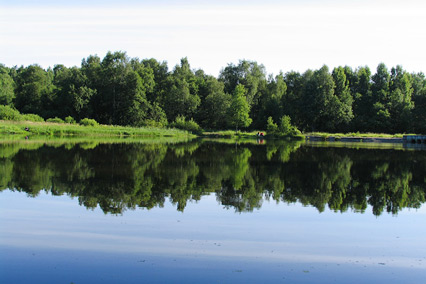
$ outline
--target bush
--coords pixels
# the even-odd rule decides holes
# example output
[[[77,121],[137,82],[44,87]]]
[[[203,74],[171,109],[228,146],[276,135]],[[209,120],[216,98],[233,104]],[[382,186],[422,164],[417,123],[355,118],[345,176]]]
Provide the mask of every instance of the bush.
[[[174,121],[171,125],[171,127],[189,131],[193,133],[201,133],[202,131],[201,127],[191,118],[189,121],[186,121],[184,116],[177,116],[175,122]]]
[[[164,128],[167,124],[167,119],[165,122],[153,120],[151,119],[144,120],[143,125],[143,126],[147,127],[158,128]]]
[[[34,114],[22,114],[21,117],[22,115],[22,120],[26,121],[37,122],[44,122],[44,119],[38,115]]]
[[[281,123],[279,127],[279,131],[280,135],[287,136],[296,136],[301,134],[301,132],[295,126],[291,125],[291,118],[288,116],[286,115],[281,118]]]
[[[297,127],[293,125],[291,125],[291,121],[290,116],[286,115],[285,115],[281,118],[281,122],[280,129],[282,135],[290,136],[294,136],[302,134],[301,133],[299,129],[297,129]]]
[[[96,120],[87,118],[83,118],[85,119],[80,120],[79,124],[85,126],[98,126],[99,124]]]
[[[292,130],[293,130],[293,126],[291,124],[291,120],[289,116],[286,115],[281,118],[281,122],[279,128],[279,132],[284,135],[288,135],[291,134]]]
[[[57,117],[53,118],[50,118],[46,120],[46,122],[57,123],[64,123],[64,120],[61,119]]]
[[[278,134],[278,125],[273,121],[272,117],[268,117],[267,124],[267,133],[271,135],[275,135]]]
[[[191,118],[191,120],[185,122],[185,130],[192,131],[190,132],[197,133],[201,133],[202,131],[201,127]]]
[[[44,119],[38,115],[34,114],[22,114],[17,110],[9,106],[4,105],[0,105],[0,120],[21,121],[42,122],[44,122]]]
[[[273,122],[273,121],[272,117],[269,117],[267,123],[267,133],[271,135],[278,136],[296,136],[301,134],[301,132],[295,126],[291,125],[291,120],[289,116],[286,115],[281,118],[280,124],[279,126]]]
[[[9,106],[4,105],[0,105],[0,119],[3,120],[7,120],[18,121],[22,120],[22,116],[18,110],[14,109]]]
[[[76,122],[74,118],[70,116],[67,116],[65,119],[65,123],[71,124],[75,124]]]

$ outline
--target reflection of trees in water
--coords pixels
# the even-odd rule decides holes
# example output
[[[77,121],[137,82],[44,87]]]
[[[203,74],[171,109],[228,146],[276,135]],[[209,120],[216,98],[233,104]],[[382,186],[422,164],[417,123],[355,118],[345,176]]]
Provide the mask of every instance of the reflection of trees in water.
[[[425,185],[426,153],[417,151],[375,150],[360,149],[301,147],[301,142],[270,142],[265,145],[241,145],[194,141],[190,143],[174,144],[100,144],[90,148],[79,146],[66,146],[52,147],[28,144],[0,144],[0,188],[23,191],[34,197],[43,189],[54,195],[67,195],[78,198],[80,204],[90,208],[100,207],[104,212],[117,213],[138,207],[150,208],[164,205],[167,198],[183,212],[188,200],[198,200],[204,195],[215,192],[218,201],[226,207],[241,212],[260,208],[264,199],[270,199],[280,202],[296,202],[315,207],[321,212],[328,206],[331,210],[344,212],[350,209],[359,212],[364,212],[368,204],[372,206],[373,213],[379,215],[384,211],[395,214],[403,208],[419,208],[425,201]]]

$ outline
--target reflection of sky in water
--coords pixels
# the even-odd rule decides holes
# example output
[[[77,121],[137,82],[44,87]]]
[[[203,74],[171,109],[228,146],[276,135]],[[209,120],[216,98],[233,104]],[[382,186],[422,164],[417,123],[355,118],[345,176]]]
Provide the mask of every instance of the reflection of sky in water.
[[[366,213],[336,213],[327,210],[321,214],[313,207],[304,207],[299,204],[288,204],[263,201],[262,208],[251,213],[236,213],[219,205],[214,195],[205,196],[197,203],[188,203],[184,213],[178,212],[172,204],[166,203],[164,208],[129,210],[118,216],[106,215],[99,209],[92,211],[78,205],[78,201],[65,196],[55,197],[42,193],[36,198],[27,198],[25,194],[7,191],[0,193],[0,283],[123,283],[206,282],[251,283],[284,281],[306,283],[359,283],[364,282],[387,283],[391,282],[420,283],[426,278],[426,208],[402,210],[396,217],[385,213],[378,217],[371,214],[371,208],[367,208]]]

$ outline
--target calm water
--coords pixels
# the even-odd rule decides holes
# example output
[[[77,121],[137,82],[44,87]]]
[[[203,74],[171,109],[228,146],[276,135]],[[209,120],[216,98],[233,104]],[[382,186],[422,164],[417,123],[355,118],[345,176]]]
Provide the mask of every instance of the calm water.
[[[426,275],[426,150],[406,150],[400,145],[348,144],[262,143],[229,143],[203,140],[186,143],[138,143],[100,144],[96,142],[69,144],[30,142],[0,143],[0,283],[321,283],[424,283]]]

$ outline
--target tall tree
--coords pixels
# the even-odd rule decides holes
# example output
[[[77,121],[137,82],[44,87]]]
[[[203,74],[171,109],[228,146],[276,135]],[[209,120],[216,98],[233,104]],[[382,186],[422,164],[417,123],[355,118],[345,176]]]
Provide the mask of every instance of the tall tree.
[[[240,84],[244,86],[246,90],[246,99],[250,107],[250,115],[256,123],[256,125],[265,123],[265,118],[260,115],[261,109],[261,97],[266,91],[267,81],[265,67],[254,61],[241,60],[238,65],[230,64],[222,70],[219,76],[220,81],[224,82],[225,88],[225,92],[230,93],[234,92],[237,85]]]
[[[5,105],[13,105],[13,99],[15,98],[15,94],[14,90],[15,86],[14,80],[12,78],[9,74],[8,70],[4,65],[0,64],[0,104]]]
[[[305,110],[305,106],[303,101],[305,92],[306,85],[311,79],[313,75],[313,71],[308,69],[305,73],[301,74],[298,72],[292,71],[285,74],[285,81],[287,88],[286,94],[283,96],[281,104],[283,108],[283,114],[290,116],[295,125],[305,130],[308,129],[305,117],[306,113]]]
[[[390,88],[389,106],[389,110],[391,117],[391,122],[394,132],[408,132],[413,130],[411,124],[412,126],[411,112],[414,106],[412,99],[413,88],[412,87],[412,79],[410,74],[403,70],[401,66],[399,65],[391,69]]]
[[[355,75],[353,86],[354,102],[353,107],[354,117],[353,126],[353,130],[358,131],[368,131],[370,126],[370,121],[374,113],[373,110],[373,99],[371,89],[371,70],[367,67],[361,67],[356,70]]]
[[[189,119],[194,117],[200,104],[200,99],[198,95],[198,88],[195,76],[191,69],[187,58],[183,58],[180,65],[177,65],[168,80],[168,86],[167,91],[162,99],[162,104],[163,108],[166,112],[169,121],[174,121],[177,116],[184,116]]]
[[[338,67],[333,70],[332,74],[335,85],[334,94],[336,98],[335,103],[335,112],[333,115],[335,118],[336,127],[335,129],[339,131],[347,131],[349,124],[354,117],[352,109],[353,99],[350,89],[350,84],[348,79],[346,75],[348,72],[348,70],[342,67]]]
[[[143,93],[146,94],[139,98],[143,100],[143,104],[141,104],[142,101],[138,102],[139,106],[145,105],[143,110],[144,114],[140,112],[137,125],[141,123],[145,125],[161,127],[167,125],[167,119],[166,114],[160,105],[161,99],[165,91],[167,76],[168,78],[167,66],[164,61],[162,64],[153,59],[148,59],[140,61],[137,59],[132,59],[131,63],[133,70],[140,76],[143,87]],[[145,96],[145,98],[141,97]]]
[[[232,97],[231,105],[229,111],[229,125],[237,130],[242,127],[244,128],[249,126],[252,122],[252,120],[249,116],[250,108],[245,96],[246,90],[243,85],[240,84],[235,87]]]
[[[314,71],[312,78],[306,83],[306,87],[303,96],[303,102],[305,106],[305,123],[309,130],[331,131],[335,128],[336,124],[334,115],[336,112],[337,99],[334,94],[335,83],[331,75],[330,75],[328,67],[324,65],[323,67],[318,70]]]
[[[266,118],[271,117],[274,121],[278,121],[283,114],[283,99],[286,94],[287,88],[283,73],[281,73],[274,78],[270,76],[266,92],[262,96],[260,100],[260,105],[259,118],[264,118],[262,123],[257,122],[256,127],[261,129],[265,129],[267,120]]]
[[[161,99],[164,95],[167,89],[167,82],[169,74],[168,67],[166,62],[160,62],[152,58],[150,59],[145,59],[140,62],[145,68],[142,70],[147,74],[152,72],[154,84],[152,89],[147,87],[146,93],[148,101],[153,102],[157,102],[157,103],[161,102]],[[139,73],[141,72],[135,70]],[[140,74],[142,78],[142,75]]]
[[[221,71],[218,79],[225,83],[225,91],[229,93],[234,92],[236,86],[240,84],[244,86],[246,90],[246,99],[251,107],[260,96],[259,89],[266,86],[266,76],[265,67],[253,61],[241,60],[238,65],[230,64]]]
[[[426,122],[425,124],[426,118],[426,79],[423,73],[411,74],[412,79],[413,93],[412,99],[414,104],[414,108],[412,112],[412,118],[414,130],[417,134],[418,133],[426,134]]]
[[[373,84],[372,85],[372,92],[373,100],[372,98],[373,109],[372,118],[370,128],[370,130],[378,132],[388,131],[391,128],[389,108],[390,98],[389,86],[390,82],[390,75],[386,66],[384,63],[380,63],[377,68],[376,73],[372,77]]]
[[[142,125],[147,116],[147,112],[151,107],[146,99],[146,88],[151,86],[153,82],[144,82],[138,72],[133,69],[130,60],[124,52],[108,52],[101,62],[95,57],[89,57],[87,61],[83,61],[82,68],[92,85],[96,89],[96,93],[91,101],[92,103],[94,119],[102,123],[124,125]],[[137,70],[144,74],[141,70]]]
[[[31,65],[27,67],[22,67],[17,70],[17,82],[15,106],[21,113],[32,113],[40,115],[44,117],[52,117],[48,115],[51,113],[53,89],[54,85],[52,84],[53,76],[53,71],[46,71],[37,65]]]
[[[56,89],[56,102],[55,104],[58,110],[58,115],[63,118],[67,116],[71,116],[78,120],[83,118],[92,116],[92,111],[89,104],[92,97],[96,92],[96,91],[88,87],[88,80],[87,78],[80,68],[75,67],[69,68],[62,65],[56,65],[53,70],[54,72],[54,82]]]
[[[199,91],[201,99],[201,104],[198,111],[197,120],[203,128],[208,129],[225,129],[227,126],[227,116],[231,103],[232,96],[224,92],[224,84],[212,76],[205,76],[203,83],[199,87]]]

